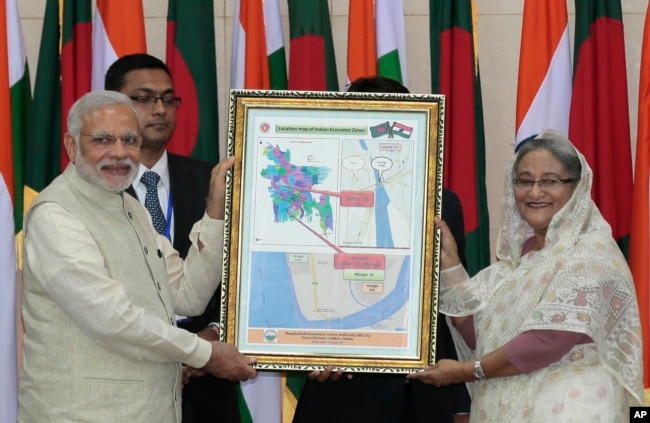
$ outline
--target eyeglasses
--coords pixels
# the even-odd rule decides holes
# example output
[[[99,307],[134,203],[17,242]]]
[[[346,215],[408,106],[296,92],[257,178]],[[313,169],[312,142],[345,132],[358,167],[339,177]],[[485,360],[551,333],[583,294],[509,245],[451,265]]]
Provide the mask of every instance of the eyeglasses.
[[[566,179],[544,179],[540,180],[524,179],[515,179],[512,181],[514,185],[515,190],[522,191],[527,190],[531,190],[536,183],[537,183],[540,189],[546,191],[550,191],[555,190],[565,184],[575,182],[577,179],[568,178]]]
[[[115,145],[116,141],[120,139],[124,147],[128,149],[135,150],[139,149],[142,144],[142,137],[136,134],[128,134],[119,136],[109,133],[92,134],[80,133],[80,135],[86,136],[91,138],[91,147],[100,150],[107,149]]]
[[[181,103],[181,98],[173,96],[130,96],[130,99],[134,101],[137,104],[145,106],[154,106],[159,99],[165,107],[170,108],[178,108]]]

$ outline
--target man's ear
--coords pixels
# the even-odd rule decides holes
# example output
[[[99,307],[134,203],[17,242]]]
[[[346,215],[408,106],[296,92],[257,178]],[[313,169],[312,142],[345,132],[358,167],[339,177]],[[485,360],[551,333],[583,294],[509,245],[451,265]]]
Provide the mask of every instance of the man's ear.
[[[65,133],[64,136],[64,146],[70,162],[74,163],[76,156],[76,151],[77,147],[76,143],[74,139],[69,133]]]

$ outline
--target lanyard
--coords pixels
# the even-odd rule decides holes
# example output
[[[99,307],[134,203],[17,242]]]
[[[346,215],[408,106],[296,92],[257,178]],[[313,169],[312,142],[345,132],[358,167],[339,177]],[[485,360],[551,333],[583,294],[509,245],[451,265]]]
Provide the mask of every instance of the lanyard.
[[[171,223],[173,206],[172,205],[172,200],[171,189],[170,187],[169,193],[167,214],[164,235],[167,238],[171,241]]]

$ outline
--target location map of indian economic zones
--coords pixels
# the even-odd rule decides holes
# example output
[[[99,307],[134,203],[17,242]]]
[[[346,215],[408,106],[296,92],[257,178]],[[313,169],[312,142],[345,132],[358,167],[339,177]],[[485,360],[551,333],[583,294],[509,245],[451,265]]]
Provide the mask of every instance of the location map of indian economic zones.
[[[356,119],[351,127],[339,126],[262,123],[256,141],[255,199],[250,268],[249,330],[248,341],[252,343],[311,344],[327,344],[360,347],[366,346],[405,347],[411,282],[410,259],[412,240],[414,142],[411,138],[413,127],[401,122],[372,122],[360,126]],[[267,134],[274,127],[274,134]]]

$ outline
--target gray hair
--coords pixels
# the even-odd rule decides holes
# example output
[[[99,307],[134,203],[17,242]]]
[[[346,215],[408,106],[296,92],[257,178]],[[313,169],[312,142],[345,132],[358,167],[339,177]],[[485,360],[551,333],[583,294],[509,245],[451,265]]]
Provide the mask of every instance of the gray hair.
[[[541,150],[546,150],[552,153],[555,158],[560,162],[568,173],[570,178],[576,180],[581,179],[582,167],[578,153],[569,140],[558,131],[554,130],[544,130],[536,138],[528,140],[523,143],[518,151],[512,170],[512,179],[516,179],[518,166],[523,157],[532,151]]]
[[[139,119],[138,114],[133,106],[132,101],[129,97],[119,92],[102,90],[98,90],[87,93],[76,101],[71,108],[68,114],[67,122],[68,132],[75,140],[78,143],[82,125],[82,118],[95,110],[114,105],[122,105],[126,106],[131,110],[138,120],[139,126]]]

